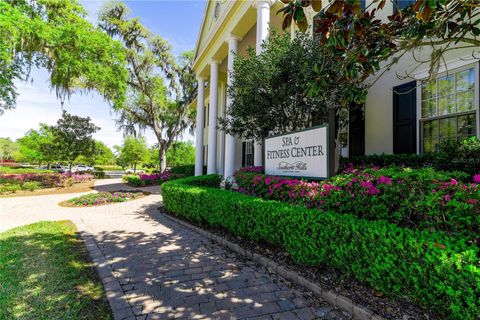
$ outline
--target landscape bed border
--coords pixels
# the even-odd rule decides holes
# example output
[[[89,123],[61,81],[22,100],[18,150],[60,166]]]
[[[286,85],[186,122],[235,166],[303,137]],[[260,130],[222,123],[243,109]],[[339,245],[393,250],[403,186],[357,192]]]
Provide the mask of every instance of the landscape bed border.
[[[324,264],[338,269],[390,296],[407,296],[414,302],[424,306],[435,312],[440,312],[450,319],[473,319],[480,313],[480,306],[477,298],[480,294],[480,282],[478,247],[470,246],[456,239],[432,232],[402,228],[384,221],[368,221],[352,215],[340,215],[333,212],[321,212],[275,201],[266,200],[218,188],[221,178],[218,174],[181,179],[165,183],[162,187],[165,210],[189,221],[223,229],[240,236],[282,247],[298,264],[313,265]],[[438,247],[437,243],[445,243]]]

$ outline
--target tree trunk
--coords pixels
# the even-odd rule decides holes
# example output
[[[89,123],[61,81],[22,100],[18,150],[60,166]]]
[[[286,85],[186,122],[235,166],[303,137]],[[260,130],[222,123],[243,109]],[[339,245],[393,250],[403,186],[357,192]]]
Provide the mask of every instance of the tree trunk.
[[[136,173],[136,165],[138,164],[134,163],[134,173]]]
[[[73,175],[72,174],[72,163],[69,163],[69,176]]]
[[[160,144],[159,147],[159,167],[160,173],[163,173],[165,171],[166,167],[166,146],[165,146],[162,144]]]

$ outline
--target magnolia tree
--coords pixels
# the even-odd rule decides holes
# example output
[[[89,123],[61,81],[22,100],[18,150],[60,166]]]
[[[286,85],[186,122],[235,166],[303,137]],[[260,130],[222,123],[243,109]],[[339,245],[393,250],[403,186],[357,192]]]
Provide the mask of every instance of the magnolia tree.
[[[95,150],[95,141],[92,136],[96,132],[101,129],[94,125],[89,117],[82,117],[70,114],[64,111],[61,118],[58,120],[56,125],[50,127],[53,139],[53,151],[58,160],[68,163],[70,168],[69,172],[71,173],[72,165],[77,158],[81,156],[87,157],[93,157]]]
[[[364,11],[359,0],[330,0],[329,5],[322,9],[322,0],[281,0],[287,5],[279,11],[284,13],[284,28],[287,28],[294,20],[302,31],[308,26],[304,11],[309,6],[319,13],[316,17],[313,30],[324,53],[339,62],[342,67],[339,70],[343,83],[366,79],[376,74],[376,80],[382,75],[380,69],[386,70],[402,56],[422,47],[429,47],[430,55],[428,61],[418,61],[419,65],[426,62],[430,64],[430,76],[434,78],[444,62],[445,53],[459,49],[472,48],[472,59],[477,60],[476,54],[480,45],[478,19],[480,12],[480,0],[437,0],[433,1],[417,0],[411,5],[401,10],[397,10],[385,20],[378,18],[389,1],[395,7],[397,2],[392,0],[374,0]],[[311,84],[319,90],[322,88],[321,80]],[[359,95],[356,99],[363,98]]]

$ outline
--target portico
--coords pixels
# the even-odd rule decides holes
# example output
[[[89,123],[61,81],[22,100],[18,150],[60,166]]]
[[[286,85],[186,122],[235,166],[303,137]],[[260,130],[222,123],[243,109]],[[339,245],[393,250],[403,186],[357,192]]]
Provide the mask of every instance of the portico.
[[[194,70],[198,78],[198,95],[195,101],[197,113],[196,122],[196,151],[195,174],[200,176],[204,172],[203,168],[206,164],[206,173],[210,174],[214,173],[223,174],[225,178],[231,178],[236,170],[245,165],[262,165],[262,147],[261,142],[243,141],[238,138],[227,134],[218,128],[218,119],[224,116],[232,102],[227,93],[227,88],[231,81],[234,59],[236,55],[244,55],[248,47],[254,47],[258,54],[262,49],[262,42],[267,39],[270,26],[281,29],[281,16],[276,16],[276,11],[282,7],[281,1],[271,0],[237,1],[208,1],[208,2],[195,52]]]

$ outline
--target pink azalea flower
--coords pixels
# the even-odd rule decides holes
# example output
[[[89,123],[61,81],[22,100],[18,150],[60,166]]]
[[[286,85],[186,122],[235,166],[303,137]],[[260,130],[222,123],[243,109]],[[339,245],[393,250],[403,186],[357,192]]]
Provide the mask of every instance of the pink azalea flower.
[[[473,182],[476,183],[480,184],[480,174],[477,174],[473,176]]]

